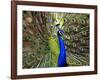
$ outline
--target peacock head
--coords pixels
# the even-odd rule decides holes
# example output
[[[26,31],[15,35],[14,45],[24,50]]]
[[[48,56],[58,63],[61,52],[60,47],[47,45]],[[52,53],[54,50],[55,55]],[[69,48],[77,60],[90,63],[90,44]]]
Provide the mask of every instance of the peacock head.
[[[58,29],[57,34],[59,36],[63,36],[64,35],[64,31],[60,28],[60,24],[56,24],[56,28]]]
[[[62,30],[58,30],[58,33],[57,31],[58,36],[63,36],[64,35],[64,31]]]

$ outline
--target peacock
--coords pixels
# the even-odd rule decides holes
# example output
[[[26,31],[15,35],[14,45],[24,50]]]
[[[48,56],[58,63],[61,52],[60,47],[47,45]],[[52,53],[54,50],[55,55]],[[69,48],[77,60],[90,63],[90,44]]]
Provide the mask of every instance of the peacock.
[[[67,63],[66,62],[67,58],[66,60],[67,56],[66,58],[66,53],[64,41],[62,38],[62,37],[64,34],[63,30],[59,30],[57,34],[58,35],[58,39],[60,47],[60,51],[58,59],[58,67],[62,67],[66,66]]]
[[[55,67],[59,67],[76,66],[85,66],[89,65],[89,27],[89,14],[77,13],[71,13],[53,12],[49,12],[27,11],[23,11],[23,68],[38,68]]]

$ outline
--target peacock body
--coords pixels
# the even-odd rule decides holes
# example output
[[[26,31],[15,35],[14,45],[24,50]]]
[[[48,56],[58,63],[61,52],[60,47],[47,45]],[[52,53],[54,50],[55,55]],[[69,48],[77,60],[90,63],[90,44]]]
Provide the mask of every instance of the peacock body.
[[[60,49],[60,51],[58,59],[58,67],[65,67],[67,63],[66,62],[67,58],[66,53],[67,55],[67,52],[65,48],[64,40],[62,39],[62,35],[65,33],[61,30],[59,30],[57,36],[58,34],[58,38]]]
[[[84,66],[89,65],[89,28],[89,14],[73,13],[67,13],[43,12],[27,11],[23,11],[23,68],[28,68],[51,67],[55,67],[59,66],[62,67],[66,64],[68,64],[68,66]],[[64,35],[62,36],[58,35],[59,30],[63,30],[64,31]],[[61,26],[56,26],[56,24],[58,24]]]

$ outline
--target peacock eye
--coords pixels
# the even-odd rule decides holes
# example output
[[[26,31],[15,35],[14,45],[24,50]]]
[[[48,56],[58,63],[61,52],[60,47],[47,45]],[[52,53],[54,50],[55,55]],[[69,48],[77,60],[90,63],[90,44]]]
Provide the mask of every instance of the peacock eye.
[[[62,35],[62,32],[59,31],[59,34]]]

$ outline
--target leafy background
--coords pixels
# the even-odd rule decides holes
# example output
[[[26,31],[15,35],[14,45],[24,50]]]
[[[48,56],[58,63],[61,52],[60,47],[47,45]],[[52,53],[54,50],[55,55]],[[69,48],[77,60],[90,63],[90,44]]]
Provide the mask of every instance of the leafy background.
[[[69,66],[82,66],[89,65],[89,14],[75,13],[71,13],[49,12],[39,12],[27,11],[23,11],[23,47],[23,68],[28,68],[51,67],[57,67],[57,64],[59,52],[59,47],[57,34],[58,28],[54,25],[59,24],[60,24],[60,29],[64,30],[64,36],[65,46],[66,44],[68,54],[66,55],[68,56],[66,62],[67,62]]]

